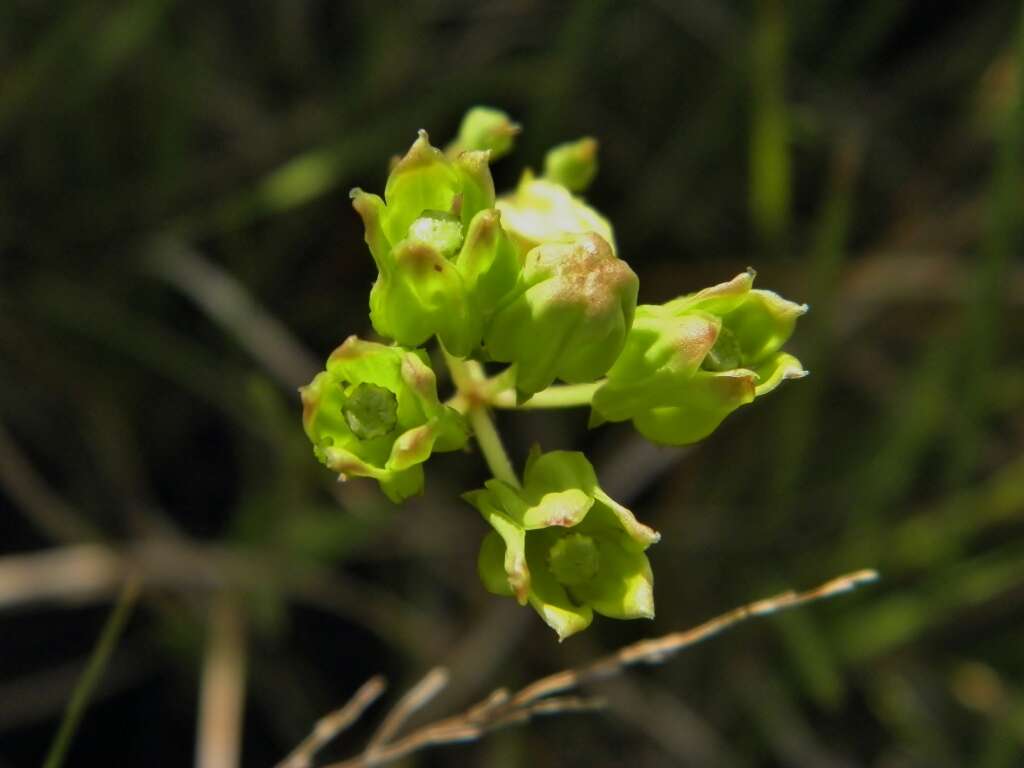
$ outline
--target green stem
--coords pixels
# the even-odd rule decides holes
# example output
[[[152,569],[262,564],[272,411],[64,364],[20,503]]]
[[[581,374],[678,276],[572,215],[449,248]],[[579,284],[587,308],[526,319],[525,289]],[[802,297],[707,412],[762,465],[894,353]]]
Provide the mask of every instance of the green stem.
[[[520,488],[520,483],[489,412],[483,405],[471,408],[469,415],[470,422],[477,442],[494,477],[509,484],[516,488]]]
[[[59,768],[62,764],[80,721],[88,705],[93,692],[101,677],[119,641],[139,594],[139,581],[130,577],[122,587],[115,606],[105,624],[84,671],[77,683],[68,704],[62,721],[45,760],[44,768]]]
[[[460,359],[449,354],[442,346],[445,360],[459,394],[454,399],[464,406],[477,443],[491,472],[494,477],[515,487],[520,487],[519,479],[504,446],[486,405],[475,394],[486,379],[482,367],[477,363]]]
[[[603,385],[604,379],[594,382],[581,384],[552,386],[536,394],[525,403],[517,404],[514,391],[508,390],[499,392],[491,399],[491,403],[494,407],[525,410],[532,409],[549,409],[588,406],[591,402],[595,393]]]

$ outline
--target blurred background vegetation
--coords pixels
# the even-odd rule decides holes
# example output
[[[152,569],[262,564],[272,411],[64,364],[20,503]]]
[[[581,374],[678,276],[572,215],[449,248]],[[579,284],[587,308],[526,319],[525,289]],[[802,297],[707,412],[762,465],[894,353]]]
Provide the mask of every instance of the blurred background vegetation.
[[[219,705],[211,681],[244,686],[242,764],[271,765],[372,673],[384,672],[398,691],[437,663],[452,667],[454,682],[431,713],[452,711],[499,685],[517,685],[635,639],[689,626],[712,614],[788,586],[809,586],[849,568],[878,567],[881,586],[737,630],[654,670],[641,670],[608,686],[610,713],[555,718],[407,760],[409,766],[976,766],[1024,766],[1024,215],[1023,15],[1019,2],[715,0],[426,2],[5,0],[0,6],[0,767],[40,764],[128,571],[142,573],[142,591],[68,754],[68,765],[182,766],[193,760],[199,712]],[[394,509],[369,482],[339,484],[315,462],[300,426],[296,389],[348,333],[368,334],[366,294],[376,273],[346,195],[352,185],[381,190],[389,156],[404,150],[422,126],[443,144],[470,104],[501,106],[525,127],[516,153],[494,169],[505,189],[552,144],[589,133],[601,140],[601,174],[587,197],[614,222],[621,251],[641,277],[642,301],[658,302],[758,267],[760,285],[812,304],[791,345],[813,374],[736,413],[705,443],[687,450],[653,449],[621,425],[586,431],[586,412],[501,414],[499,422],[517,462],[536,439],[546,448],[587,448],[606,489],[665,535],[652,552],[659,612],[654,624],[603,622],[561,646],[531,612],[483,593],[474,560],[486,524],[456,495],[486,479],[481,457],[446,454],[430,460],[426,496]],[[365,725],[325,753],[337,757],[361,747]]]

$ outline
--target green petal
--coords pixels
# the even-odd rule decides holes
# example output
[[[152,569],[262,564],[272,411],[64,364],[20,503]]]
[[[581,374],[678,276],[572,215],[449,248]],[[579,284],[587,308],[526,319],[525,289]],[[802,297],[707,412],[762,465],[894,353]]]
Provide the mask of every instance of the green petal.
[[[552,527],[572,527],[582,521],[594,503],[593,497],[578,489],[571,489],[543,494],[538,503],[529,507],[522,516],[522,523],[526,530],[531,530]]]
[[[491,319],[485,335],[486,350],[491,359],[516,364],[516,389],[528,396],[548,386],[557,378],[573,383],[591,381],[602,375],[611,367],[622,348],[634,313],[639,280],[626,263],[614,256],[609,244],[595,233],[589,233],[566,242],[550,243],[537,247],[528,254],[517,286]]]
[[[390,269],[391,264],[390,255],[391,246],[382,228],[382,221],[386,213],[384,201],[378,196],[364,192],[358,187],[349,192],[353,207],[362,219],[364,227],[364,238],[370,250],[379,271],[384,272]]]
[[[389,335],[402,345],[419,346],[436,334],[450,353],[466,357],[478,345],[482,331],[482,317],[470,300],[461,277],[454,265],[428,245],[406,240],[397,245],[393,252],[395,267],[390,275],[381,275],[371,290],[371,319],[379,333]]]
[[[560,184],[542,179],[534,179],[529,173],[525,173],[514,193],[498,198],[496,206],[502,213],[503,225],[512,237],[522,256],[538,245],[550,242],[558,242],[590,232],[597,233],[615,249],[614,235],[610,223],[596,211]]]
[[[490,531],[483,540],[478,557],[478,571],[485,589],[493,594],[510,597],[514,595],[508,580],[504,562],[506,549],[504,541],[496,531]]]
[[[524,475],[524,490],[528,497],[536,498],[545,493],[570,489],[579,489],[591,496],[597,485],[597,477],[590,462],[583,453],[575,451],[552,451],[540,454],[539,449],[534,449]]]
[[[665,308],[672,313],[679,314],[688,310],[699,309],[711,314],[722,316],[732,311],[746,299],[752,287],[756,272],[751,268],[731,280],[702,290],[696,293],[681,297],[665,304]]]
[[[434,450],[440,452],[447,452],[462,449],[468,441],[470,430],[464,417],[452,408],[442,405],[442,409],[437,418],[437,435]]]
[[[718,373],[699,372],[689,385],[681,387],[674,404],[650,408],[634,415],[633,422],[638,431],[652,441],[669,445],[686,445],[702,439],[708,435],[733,411],[741,405],[751,402],[755,396],[755,373],[742,370]]]
[[[735,334],[745,366],[751,367],[779,350],[792,334],[798,318],[807,312],[807,305],[799,305],[784,299],[771,291],[751,290],[746,300],[725,317],[724,324]]]
[[[755,392],[758,397],[774,390],[784,379],[797,379],[805,377],[808,373],[797,358],[787,353],[778,353],[753,369],[759,377],[755,387]]]
[[[595,612],[610,618],[621,619],[654,618],[653,576],[648,559],[644,553],[623,546],[621,540],[624,536],[620,533],[616,535],[593,536],[599,555],[599,569],[597,575],[586,584],[570,588],[574,598],[591,606]]]
[[[326,447],[320,452],[322,463],[331,470],[338,473],[341,480],[345,480],[350,476],[369,477],[380,479],[389,475],[382,467],[372,465],[351,451],[339,446],[330,445]]]
[[[408,498],[422,493],[424,486],[424,470],[420,463],[401,471],[388,472],[383,476],[379,478],[380,487],[387,497],[394,503],[400,503]]]
[[[458,155],[453,163],[461,183],[460,216],[463,226],[468,227],[473,218],[481,211],[493,208],[495,204],[495,189],[489,166],[489,151],[467,151]]]
[[[417,139],[391,171],[385,189],[386,208],[382,223],[384,231],[389,241],[394,244],[405,238],[413,221],[427,211],[449,212],[460,189],[459,176],[452,164],[441,151],[431,145],[426,132],[421,130]]]
[[[465,495],[478,509],[484,518],[501,538],[505,546],[503,564],[509,587],[519,603],[525,605],[532,586],[532,576],[526,556],[526,534],[522,527],[498,510],[484,491]]]
[[[397,370],[399,380],[402,386],[398,386],[398,418],[400,426],[407,429],[424,423],[435,418],[440,412],[441,406],[437,393],[435,373],[427,362],[426,354],[421,349],[401,354]]]
[[[520,266],[515,249],[500,225],[500,215],[497,209],[489,208],[479,212],[470,223],[461,251],[456,259],[456,267],[463,277],[467,289],[474,297],[484,316],[489,316],[516,286]]]
[[[660,533],[638,521],[631,511],[614,500],[601,489],[596,489],[595,494],[595,499],[598,503],[588,519],[585,529],[599,530],[601,528],[618,531],[625,534],[633,544],[643,550],[660,540]]]
[[[435,424],[428,423],[403,432],[394,441],[386,467],[392,470],[401,471],[427,460],[431,453],[436,439],[437,431]]]
[[[522,497],[519,490],[504,482],[496,479],[491,479],[484,484],[491,503],[520,527],[524,527],[523,518],[529,506]]]
[[[588,604],[579,605],[572,600],[566,590],[553,576],[547,568],[546,557],[555,539],[538,532],[527,537],[526,550],[531,576],[531,582],[528,598],[530,604],[538,614],[557,634],[560,641],[587,628],[593,620],[593,611]]]

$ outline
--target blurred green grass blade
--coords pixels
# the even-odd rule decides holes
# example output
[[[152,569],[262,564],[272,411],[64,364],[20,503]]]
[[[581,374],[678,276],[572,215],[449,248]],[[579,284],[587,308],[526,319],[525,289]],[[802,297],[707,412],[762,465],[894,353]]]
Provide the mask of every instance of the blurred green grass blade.
[[[44,85],[78,49],[76,43],[86,37],[96,15],[95,6],[81,2],[55,22],[25,60],[14,65],[4,79],[4,84],[0,92],[0,132],[19,113],[32,98],[36,98],[43,91]]]
[[[913,369],[904,376],[905,381],[891,398],[873,429],[865,430],[868,434],[860,460],[853,462],[847,478],[841,482],[841,494],[850,523],[844,535],[844,546],[836,549],[837,563],[877,564],[888,544],[887,527],[892,524],[888,514],[905,499],[919,478],[918,469],[927,452],[933,449],[937,438],[947,427],[947,416],[950,405],[949,383],[956,360],[956,347],[940,334],[932,340]]]
[[[880,568],[887,573],[892,574],[929,568],[958,558],[975,538],[998,526],[1024,519],[1024,454],[1002,467],[990,477],[976,487],[958,492],[942,500],[939,504],[894,525],[887,536],[888,542]]]
[[[797,388],[783,393],[787,399],[781,404],[778,429],[782,439],[777,441],[771,479],[775,509],[780,517],[791,511],[808,463],[808,454],[817,426],[827,419],[821,409],[829,384],[838,287],[842,267],[845,262],[852,221],[856,184],[861,168],[862,150],[859,138],[851,134],[841,138],[834,155],[833,167],[815,229],[809,256],[810,265],[807,295],[793,298],[810,304],[811,312],[802,319],[798,338],[800,359],[812,375]]]
[[[1024,585],[1024,546],[1016,543],[968,560],[961,560],[915,584],[908,585],[886,596],[876,596],[858,608],[852,608],[840,617],[834,625],[836,647],[841,648],[842,656],[849,662],[860,663],[891,652],[918,639],[926,632],[935,630],[951,622],[963,620],[964,612],[998,599],[1002,595]]]
[[[911,662],[905,665],[896,664],[875,669],[866,680],[866,694],[875,717],[885,725],[891,749],[901,756],[905,754],[910,756],[909,765],[937,768],[962,768],[962,763],[958,758],[959,750],[946,730],[938,726],[941,721],[936,718],[930,697],[921,688],[922,671]],[[876,764],[883,765],[885,761],[881,760]]]
[[[58,109],[88,101],[107,80],[151,39],[174,0],[132,0],[109,12],[98,22],[97,17],[101,3],[71,3],[72,8],[55,22],[24,63],[15,66],[0,92],[0,130],[35,100],[44,100],[49,105],[57,105]]]
[[[132,0],[116,11],[110,13],[89,48],[91,55],[87,79],[82,83],[86,93],[98,87],[147,44],[158,29],[165,15],[173,5],[176,0]]]
[[[795,669],[804,689],[820,707],[833,711],[839,707],[846,694],[846,685],[826,635],[816,621],[812,612],[796,611],[777,617],[775,623],[789,653],[790,662]]]
[[[170,380],[186,391],[216,406],[247,430],[253,430],[255,426],[234,394],[235,372],[224,365],[222,360],[202,347],[198,342],[187,339],[146,315],[125,306],[113,296],[100,294],[75,285],[61,278],[54,278],[38,285],[28,298],[31,308],[42,320],[72,337],[85,338],[101,347],[115,352]]]
[[[910,4],[905,0],[875,0],[871,2],[861,2],[856,4],[856,16],[849,25],[839,44],[830,56],[829,67],[840,73],[853,73],[882,46],[909,9]]]
[[[1022,13],[1016,44],[1016,67],[1013,92],[1003,117],[989,195],[986,227],[980,255],[970,287],[971,301],[965,322],[959,380],[961,394],[957,408],[954,412],[956,429],[950,443],[948,483],[954,488],[974,473],[981,459],[986,424],[991,410],[988,401],[993,370],[1004,349],[1010,264],[1024,240],[1024,218],[1021,201],[1024,197],[1024,13]]]
[[[84,670],[75,687],[56,735],[45,760],[44,768],[61,768],[80,721],[116,647],[137,601],[140,583],[133,579],[125,582]]]
[[[779,251],[783,245],[790,226],[791,182],[789,139],[790,128],[785,94],[786,42],[785,8],[781,0],[758,0],[751,52],[752,121],[750,144],[750,204],[753,223],[762,243],[770,251]]]

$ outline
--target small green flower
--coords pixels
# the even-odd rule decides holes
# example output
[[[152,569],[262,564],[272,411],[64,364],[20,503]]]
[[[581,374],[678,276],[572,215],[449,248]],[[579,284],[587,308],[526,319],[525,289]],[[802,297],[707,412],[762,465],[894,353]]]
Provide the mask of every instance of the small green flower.
[[[796,358],[779,350],[793,332],[797,320],[808,308],[786,300],[771,291],[752,289],[755,273],[750,270],[729,281],[657,306],[640,305],[621,355],[608,372],[607,382],[594,394],[591,423],[632,420],[635,428],[652,441],[674,445],[690,444],[707,436],[735,409],[776,388],[783,379],[801,378],[807,373]]]
[[[522,258],[534,247],[545,243],[570,239],[589,232],[598,233],[615,251],[615,242],[611,224],[601,215],[559,182],[546,178],[536,179],[530,171],[525,171],[515,191],[498,199],[495,206],[502,212],[502,224],[515,243]]]
[[[544,178],[561,185],[572,192],[580,192],[588,187],[596,175],[598,168],[597,158],[598,142],[593,137],[585,137],[578,140],[559,145],[549,150],[545,157],[544,170]]]
[[[407,347],[417,347],[436,334],[451,354],[466,357],[479,345],[485,321],[500,298],[514,286],[520,264],[514,247],[500,225],[486,151],[465,151],[452,160],[430,144],[426,133],[421,131],[418,139],[393,168],[386,185],[384,198],[355,189],[351,194],[353,206],[363,220],[366,240],[380,273],[370,293],[370,318],[377,332]]]
[[[460,448],[466,443],[468,433],[461,415],[438,401],[435,376],[422,350],[410,350],[361,340],[351,336],[328,357],[326,369],[300,390],[303,406],[303,424],[318,459],[345,480],[350,475],[376,478],[387,496],[396,503],[423,490],[424,479],[422,464],[433,451],[448,451]]]
[[[455,156],[462,151],[473,150],[490,150],[492,160],[496,160],[512,151],[515,138],[521,130],[520,126],[512,121],[505,112],[491,108],[479,106],[470,109],[463,118],[456,138],[447,149],[448,155]]]
[[[562,640],[588,627],[595,613],[618,619],[654,618],[653,577],[645,550],[661,538],[657,532],[637,521],[631,512],[610,498],[599,486],[592,466],[581,452],[556,451],[542,454],[535,448],[527,463],[522,490],[498,480],[487,481],[485,488],[465,495],[494,529],[483,541],[478,562],[482,582],[491,593],[515,597],[521,605],[529,604]]]
[[[587,233],[570,241],[546,243],[531,250],[527,256],[516,287],[496,311],[487,328],[484,341],[486,354],[493,360],[516,364],[516,388],[522,400],[550,385],[557,378],[574,384],[592,381],[604,374],[619,355],[633,320],[638,290],[638,278],[624,261],[617,258],[608,242],[596,233]]]

